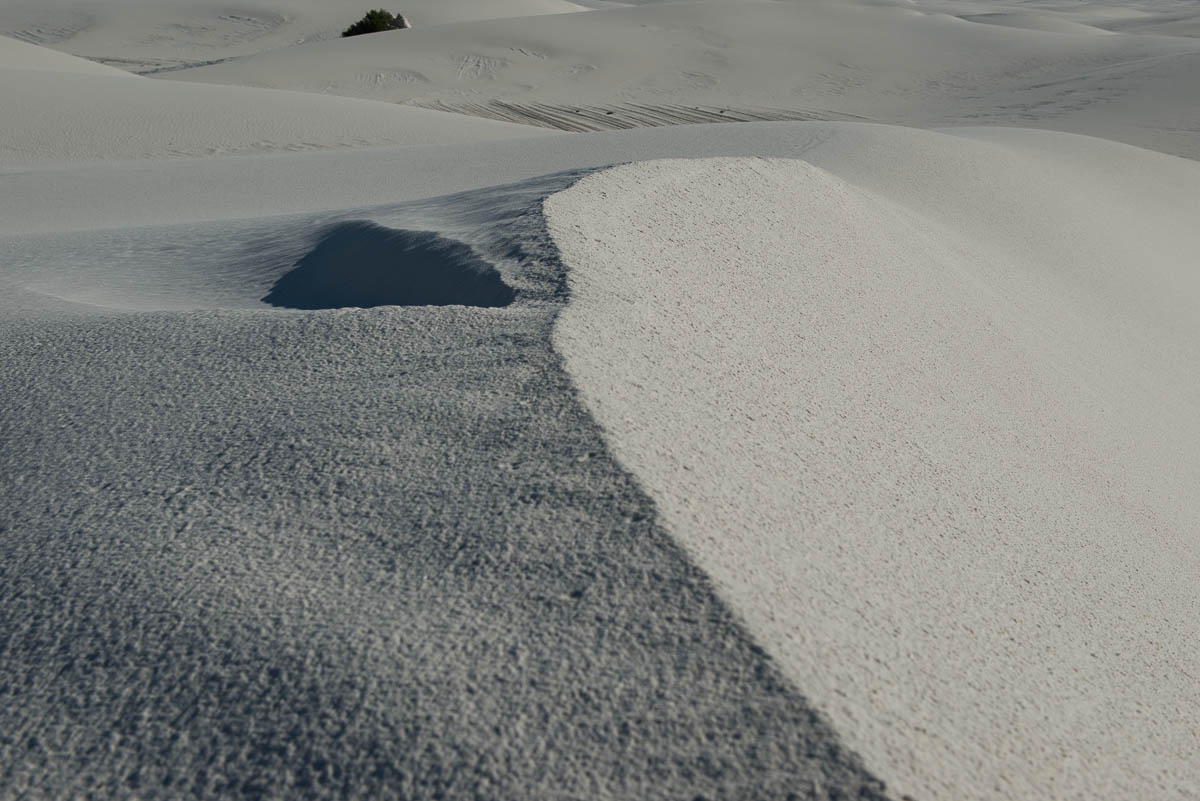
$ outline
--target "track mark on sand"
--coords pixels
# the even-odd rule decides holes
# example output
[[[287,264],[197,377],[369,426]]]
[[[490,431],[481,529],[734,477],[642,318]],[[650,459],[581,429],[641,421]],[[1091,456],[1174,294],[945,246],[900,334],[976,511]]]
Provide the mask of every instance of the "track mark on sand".
[[[722,106],[627,103],[607,105],[583,105],[495,100],[474,102],[440,100],[410,101],[409,105],[490,119],[574,132],[580,132],[722,122],[844,120],[863,118],[821,110],[811,110]],[[595,68],[586,65],[577,65],[578,71],[589,71]]]

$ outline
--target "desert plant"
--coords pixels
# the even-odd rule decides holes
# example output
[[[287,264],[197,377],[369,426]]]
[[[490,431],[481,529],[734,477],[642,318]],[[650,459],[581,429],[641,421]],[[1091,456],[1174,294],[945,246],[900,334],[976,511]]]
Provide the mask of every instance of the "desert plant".
[[[342,37],[347,37],[371,33],[402,29],[410,27],[409,23],[405,19],[402,14],[394,15],[383,9],[369,10],[363,18],[342,32]]]

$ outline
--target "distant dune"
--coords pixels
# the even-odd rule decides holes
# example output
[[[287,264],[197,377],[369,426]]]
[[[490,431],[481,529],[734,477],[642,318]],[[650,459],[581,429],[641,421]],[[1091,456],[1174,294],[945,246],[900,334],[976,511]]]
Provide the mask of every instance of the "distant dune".
[[[655,3],[576,14],[471,22],[345,40],[316,42],[171,74],[177,79],[325,92],[468,111],[489,101],[520,109],[546,103],[560,109],[605,107],[603,113],[644,126],[629,106],[788,110],[801,119],[859,119],[923,127],[963,125],[1019,125],[1095,135],[1198,159],[1195,142],[1200,104],[1200,38],[1155,36],[1106,36],[1100,28],[1072,21],[1086,9],[986,19],[997,24],[972,22],[988,5],[961,3],[919,8],[910,3],[808,2],[738,2]]]
[[[137,72],[159,72],[221,61],[307,42],[335,38],[371,6],[350,0],[167,0],[158,3],[145,0],[107,0],[81,3],[74,0],[11,0],[0,13],[0,35],[46,46]],[[465,21],[579,11],[584,9],[568,0],[408,0],[401,11],[414,26],[425,27]]]

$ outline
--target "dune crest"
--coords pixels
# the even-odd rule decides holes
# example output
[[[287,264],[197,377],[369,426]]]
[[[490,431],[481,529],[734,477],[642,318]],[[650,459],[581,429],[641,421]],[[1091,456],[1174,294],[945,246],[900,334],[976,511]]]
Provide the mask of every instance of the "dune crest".
[[[1200,637],[1193,580],[1200,570],[1197,505],[1200,383],[1191,369],[1200,332],[1194,215],[1200,175],[1192,164],[1142,153],[1145,186],[1121,182],[1117,159],[1106,191],[1104,174],[1087,174],[1092,205],[1075,195],[1068,166],[1048,169],[1029,142],[1000,151],[979,143],[943,146],[980,157],[982,174],[950,159],[930,175],[917,147],[882,154],[824,159],[826,170],[802,161],[750,159],[679,160],[634,164],[593,175],[545,202],[550,229],[567,265],[572,301],[559,318],[555,342],[619,459],[643,481],[671,532],[714,580],[753,633],[890,788],[922,799],[1180,797],[1197,788],[1195,708],[1200,708]],[[889,173],[877,193],[836,176],[838,172]],[[1042,203],[1062,209],[1051,229],[1034,221]],[[1071,148],[1100,155],[1112,145],[1075,138]],[[947,200],[987,185],[973,207]],[[1092,220],[1126,220],[1100,231]],[[1009,228],[1038,239],[1009,240]]]

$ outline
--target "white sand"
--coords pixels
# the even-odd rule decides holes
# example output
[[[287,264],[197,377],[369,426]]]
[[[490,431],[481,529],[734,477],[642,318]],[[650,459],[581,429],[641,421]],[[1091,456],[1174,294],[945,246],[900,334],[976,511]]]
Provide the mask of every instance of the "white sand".
[[[168,75],[173,78],[325,92],[475,111],[482,102],[598,107],[618,122],[629,115],[627,105],[785,108],[827,119],[857,118],[922,127],[977,124],[1030,126],[1097,135],[1196,159],[1195,135],[1200,125],[1200,40],[1186,37],[1111,35],[1091,25],[1091,6],[1021,21],[1022,27],[966,21],[991,8],[979,3],[930,4],[819,0],[815,2],[654,3],[591,13],[465,23],[378,36],[308,44]],[[1156,12],[1162,18],[1176,12],[1169,6]]]
[[[352,0],[82,0],[8,0],[0,11],[0,34],[93,59],[137,72],[171,70],[291,46],[301,42],[337,38],[371,6]],[[473,20],[579,11],[581,7],[566,0],[409,0],[399,9],[414,26],[422,27]]]
[[[0,39],[0,70],[32,70],[97,75],[112,77],[132,77],[131,73],[92,61],[6,37]]]
[[[0,36],[0,106],[4,107],[3,135],[0,139],[0,165],[47,161],[151,158],[360,147],[374,145],[467,142],[544,134],[548,132],[501,122],[473,119],[370,101],[268,90],[153,81]]]
[[[1200,12],[1191,0],[933,0],[635,3],[552,0],[419,0],[401,7],[413,30],[339,39],[366,7],[338,0],[14,0],[0,8],[0,211],[0,798],[215,798],[952,799],[1200,797],[1199,541],[1200,351]],[[324,296],[314,291],[380,307],[302,310]],[[776,115],[823,121],[678,125]],[[583,135],[546,130],[571,126],[622,129]]]
[[[1200,630],[1195,582],[1200,566],[1198,362],[1200,356],[1199,167],[1095,141],[995,134],[996,145],[921,134],[903,142],[877,131],[819,148],[805,161],[738,159],[648,162],[597,174],[546,201],[550,229],[568,265],[573,302],[559,318],[555,342],[618,456],[645,483],[667,523],[787,672],[897,792],[930,799],[1190,797],[1200,790],[1195,754],[1200,751]]]

